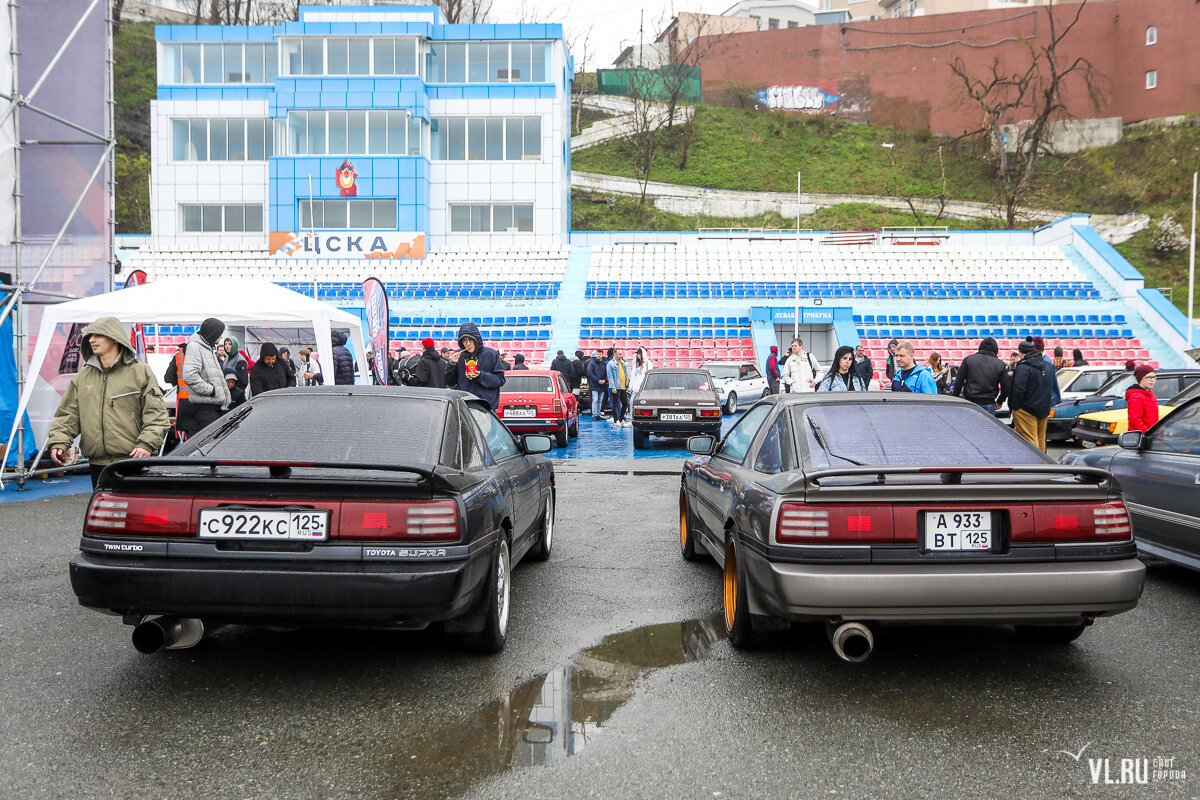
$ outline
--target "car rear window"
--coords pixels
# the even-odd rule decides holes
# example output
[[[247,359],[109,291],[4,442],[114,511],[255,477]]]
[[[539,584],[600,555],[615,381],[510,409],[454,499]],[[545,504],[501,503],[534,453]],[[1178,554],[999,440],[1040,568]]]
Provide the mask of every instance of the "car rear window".
[[[706,391],[710,390],[709,377],[703,374],[678,372],[653,372],[648,374],[642,387],[642,391],[657,390],[692,390]]]
[[[1083,372],[1069,387],[1069,391],[1074,392],[1094,392],[1105,384],[1108,380],[1108,373],[1101,371],[1095,372]]]
[[[343,394],[329,395],[299,390],[268,393],[230,412],[207,429],[203,438],[193,436],[176,454],[219,459],[259,461],[375,463],[391,466],[433,466],[439,462],[446,403],[432,399]]]
[[[512,372],[505,372],[505,384],[502,390],[504,394],[517,393],[550,393],[554,391],[550,376],[542,376],[516,375]]]
[[[966,466],[1042,464],[1047,462],[1012,431],[988,418],[985,412],[972,407],[947,404],[866,403],[820,406],[793,410],[793,425],[798,437],[805,440],[811,465],[817,467],[854,466],[853,461],[872,466]],[[814,422],[825,443],[825,447],[819,442]]]
[[[737,378],[739,374],[739,365],[734,365],[702,364],[700,368],[707,371],[713,377],[718,379]]]

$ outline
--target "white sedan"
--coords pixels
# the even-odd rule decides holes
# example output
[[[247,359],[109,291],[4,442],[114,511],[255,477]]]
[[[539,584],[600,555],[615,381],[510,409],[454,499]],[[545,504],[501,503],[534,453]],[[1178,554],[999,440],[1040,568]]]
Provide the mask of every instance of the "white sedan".
[[[768,391],[768,382],[753,363],[741,361],[711,362],[701,364],[700,368],[709,372],[726,414],[736,413],[740,404],[754,402],[766,395]]]

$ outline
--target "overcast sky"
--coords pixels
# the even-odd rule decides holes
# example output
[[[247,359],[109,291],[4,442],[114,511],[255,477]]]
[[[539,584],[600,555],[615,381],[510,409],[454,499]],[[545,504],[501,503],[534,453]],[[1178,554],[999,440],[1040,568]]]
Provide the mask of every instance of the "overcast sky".
[[[591,31],[588,43],[588,70],[610,67],[623,48],[637,41],[640,21],[644,19],[645,40],[650,42],[666,25],[675,14],[681,11],[695,11],[718,14],[735,4],[736,0],[610,0],[604,2],[593,0],[494,0],[489,21],[497,23],[526,20],[562,23],[578,69],[582,67],[583,36]]]

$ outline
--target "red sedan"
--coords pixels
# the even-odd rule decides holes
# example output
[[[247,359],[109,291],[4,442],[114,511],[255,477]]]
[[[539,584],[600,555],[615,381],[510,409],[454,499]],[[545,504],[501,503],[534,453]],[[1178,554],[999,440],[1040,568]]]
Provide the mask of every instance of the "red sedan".
[[[558,447],[566,447],[569,437],[578,436],[579,411],[577,399],[571,392],[560,373],[550,370],[522,370],[506,372],[496,413],[503,420],[506,427],[515,434],[533,433],[552,434]]]

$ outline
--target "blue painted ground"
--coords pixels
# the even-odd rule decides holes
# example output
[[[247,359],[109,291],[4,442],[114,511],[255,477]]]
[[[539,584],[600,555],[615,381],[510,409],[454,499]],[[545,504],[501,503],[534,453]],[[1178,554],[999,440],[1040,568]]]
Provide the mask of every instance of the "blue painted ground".
[[[27,480],[24,490],[18,490],[16,481],[6,479],[3,490],[0,490],[0,504],[44,499],[81,494],[90,494],[91,490],[90,476],[86,475],[53,478],[41,480]]]
[[[569,460],[580,459],[656,459],[667,458],[678,459],[691,457],[685,450],[686,438],[665,438],[651,437],[647,449],[633,450],[632,428],[615,429],[608,421],[593,422],[590,416],[585,414],[580,419],[578,437],[570,440],[566,448],[553,450],[547,455],[552,458]],[[740,414],[723,417],[722,434],[726,431],[740,418]]]

